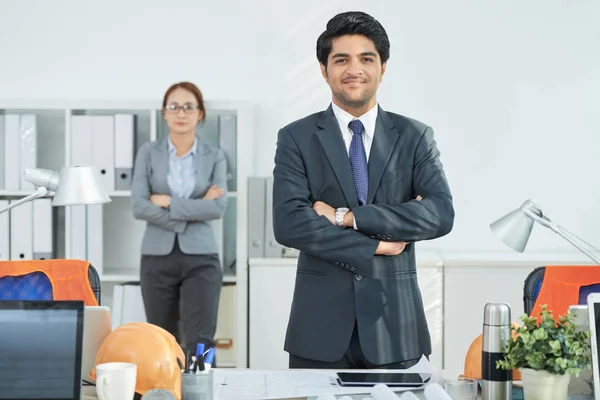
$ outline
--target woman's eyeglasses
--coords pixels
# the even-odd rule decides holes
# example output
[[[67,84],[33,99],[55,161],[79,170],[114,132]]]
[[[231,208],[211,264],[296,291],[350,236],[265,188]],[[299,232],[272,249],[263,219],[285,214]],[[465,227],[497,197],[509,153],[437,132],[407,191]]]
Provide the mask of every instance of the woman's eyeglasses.
[[[179,110],[183,110],[185,114],[191,114],[195,112],[199,109],[199,105],[186,104],[179,106],[181,105],[175,104],[168,104],[164,107],[166,112],[171,114],[175,114],[179,112]]]

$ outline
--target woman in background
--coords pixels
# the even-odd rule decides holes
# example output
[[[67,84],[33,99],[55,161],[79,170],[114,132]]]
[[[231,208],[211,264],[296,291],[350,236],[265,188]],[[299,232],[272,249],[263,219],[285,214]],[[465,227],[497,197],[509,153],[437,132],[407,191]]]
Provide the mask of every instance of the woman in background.
[[[186,81],[172,85],[163,98],[162,113],[169,128],[167,137],[142,145],[136,156],[131,195],[133,217],[147,222],[141,248],[141,262],[140,281],[147,321],[166,329],[182,342],[177,330],[181,312],[184,351],[189,349],[194,355],[198,342],[213,348],[216,328],[218,305],[223,275],[218,256],[218,249],[210,221],[221,218],[226,208],[226,160],[223,152],[200,141],[196,134],[196,127],[200,121],[204,121],[206,112],[201,91],[193,84]]]

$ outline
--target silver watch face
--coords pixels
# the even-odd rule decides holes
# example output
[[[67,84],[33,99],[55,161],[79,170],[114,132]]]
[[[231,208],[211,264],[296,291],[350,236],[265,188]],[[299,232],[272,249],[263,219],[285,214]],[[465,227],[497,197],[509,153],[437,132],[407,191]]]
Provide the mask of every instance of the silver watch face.
[[[336,210],[336,225],[340,227],[343,227],[343,220],[346,213],[349,212],[349,208],[339,208],[337,209]]]

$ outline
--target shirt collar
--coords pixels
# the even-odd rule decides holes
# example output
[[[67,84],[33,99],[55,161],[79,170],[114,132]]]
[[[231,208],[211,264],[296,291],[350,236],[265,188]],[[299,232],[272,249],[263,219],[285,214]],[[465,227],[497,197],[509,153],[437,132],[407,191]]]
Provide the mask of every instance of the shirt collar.
[[[196,136],[193,144],[189,152],[183,156],[182,157],[182,158],[190,154],[194,156],[196,155],[197,151],[197,139]],[[170,135],[169,135],[167,140],[169,153],[174,154],[176,154],[176,149],[171,139]]]
[[[331,104],[335,116],[341,128],[344,135],[348,132],[348,125],[351,121],[355,119],[359,119],[362,123],[364,127],[364,134],[370,138],[372,138],[374,134],[378,112],[378,105],[377,103],[369,110],[358,118],[355,117],[332,102]],[[347,129],[343,129],[344,126]]]

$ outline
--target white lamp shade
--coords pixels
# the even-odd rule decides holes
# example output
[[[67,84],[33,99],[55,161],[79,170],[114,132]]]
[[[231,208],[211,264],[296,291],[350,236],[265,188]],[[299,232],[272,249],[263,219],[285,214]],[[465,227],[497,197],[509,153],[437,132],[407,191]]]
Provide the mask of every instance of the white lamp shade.
[[[533,226],[534,221],[524,214],[520,208],[511,212],[489,225],[493,233],[506,245],[516,251],[520,252],[524,251],[528,242]]]
[[[520,207],[489,225],[493,233],[506,245],[516,251],[523,252],[528,242],[534,223],[534,218],[543,218],[542,215],[541,207],[531,200],[526,200]]]
[[[70,166],[62,169],[58,186],[52,202],[52,206],[63,206],[91,204],[107,203],[111,201],[104,188],[98,170],[92,166]]]

